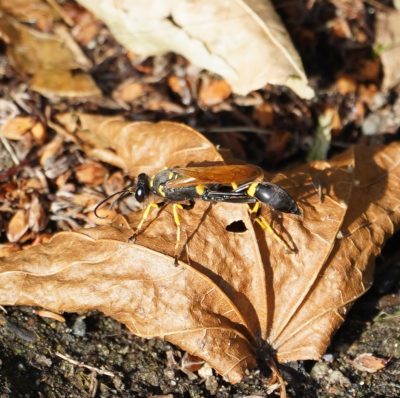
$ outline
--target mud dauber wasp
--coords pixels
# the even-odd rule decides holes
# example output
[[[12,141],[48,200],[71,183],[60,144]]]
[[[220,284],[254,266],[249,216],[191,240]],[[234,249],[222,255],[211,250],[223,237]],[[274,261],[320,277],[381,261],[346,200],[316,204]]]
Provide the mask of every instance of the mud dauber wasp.
[[[98,218],[97,211],[106,201],[119,194],[120,198],[133,193],[137,201],[142,203],[152,195],[164,199],[160,202],[152,202],[147,204],[139,224],[136,230],[136,234],[140,231],[152,208],[157,208],[172,201],[173,216],[177,230],[175,250],[177,252],[180,242],[180,222],[178,210],[189,210],[193,208],[197,199],[208,202],[243,203],[248,204],[250,213],[256,215],[255,220],[262,228],[272,233],[275,238],[287,247],[280,237],[274,232],[269,224],[261,215],[257,215],[261,203],[269,205],[272,209],[282,212],[300,215],[301,213],[297,204],[287,191],[278,185],[263,181],[264,174],[261,168],[251,165],[222,165],[216,166],[173,168],[164,169],[152,177],[142,173],[138,175],[136,186],[129,187],[106,198],[97,205],[94,212]]]

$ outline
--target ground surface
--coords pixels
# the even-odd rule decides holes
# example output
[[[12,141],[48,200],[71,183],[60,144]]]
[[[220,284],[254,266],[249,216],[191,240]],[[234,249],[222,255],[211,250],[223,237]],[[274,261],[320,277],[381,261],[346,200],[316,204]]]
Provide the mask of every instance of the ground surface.
[[[276,1],[277,8],[293,37],[318,96],[314,101],[302,101],[285,88],[268,87],[245,99],[236,97],[220,98],[216,105],[205,105],[206,93],[200,101],[195,88],[214,79],[206,74],[192,83],[192,91],[174,90],[176,81],[194,79],[187,76],[187,62],[172,54],[135,64],[109,36],[104,29],[98,34],[101,39],[95,46],[82,47],[94,63],[92,74],[104,94],[103,101],[48,100],[27,88],[24,78],[10,64],[3,45],[0,57],[1,76],[0,91],[3,98],[16,104],[20,113],[40,115],[72,109],[102,114],[118,114],[136,120],[179,120],[204,131],[213,142],[230,151],[236,158],[271,169],[277,169],[305,161],[318,123],[318,116],[327,109],[333,110],[338,123],[333,130],[329,154],[336,153],[356,142],[387,142],[398,138],[399,127],[383,123],[388,119],[399,120],[399,87],[384,93],[380,91],[382,72],[372,49],[376,11],[393,9],[390,1],[341,2],[337,1],[295,2],[302,11],[302,18],[293,17],[298,11],[297,6]],[[184,353],[169,344],[159,340],[146,340],[132,336],[124,327],[98,313],[80,314],[65,314],[65,324],[39,316],[30,308],[8,307],[0,320],[0,397],[142,397],[166,395],[170,397],[224,397],[267,396],[269,373],[262,365],[240,383],[233,386],[214,374],[205,373],[188,375],[179,370]],[[282,366],[281,370],[288,384],[288,395],[295,397],[400,397],[400,236],[394,236],[378,261],[376,282],[370,291],[354,306],[323,359],[317,362],[295,363]],[[361,353],[370,353],[389,360],[382,370],[372,373],[355,369],[352,361]],[[50,191],[44,201],[50,210],[51,196],[55,189],[55,179],[63,173],[62,167],[73,167],[79,159],[70,160],[68,144],[54,167],[54,177],[49,176]],[[111,95],[118,86],[131,76],[139,78],[142,95],[132,98],[123,96],[111,101]],[[4,174],[12,164],[3,148],[0,156],[2,184],[16,176],[19,170]],[[46,233],[70,228],[72,224],[55,218],[47,225]],[[82,11],[71,2],[62,2],[71,14]],[[27,164],[33,170],[41,168],[36,159]],[[269,106],[259,106],[259,98]],[[9,210],[4,219],[13,215]],[[2,244],[8,241],[2,234]]]

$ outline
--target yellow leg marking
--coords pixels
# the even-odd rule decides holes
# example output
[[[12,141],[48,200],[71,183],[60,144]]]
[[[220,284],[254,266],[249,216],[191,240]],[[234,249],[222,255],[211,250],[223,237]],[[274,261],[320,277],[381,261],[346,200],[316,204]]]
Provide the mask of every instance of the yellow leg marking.
[[[284,240],[272,229],[271,225],[267,222],[263,216],[260,216],[254,219],[260,225],[263,230],[265,230],[271,234],[275,240],[281,244],[287,249],[291,251],[291,250]]]
[[[235,190],[239,187],[238,186],[236,182],[232,182],[231,185],[234,190]]]
[[[177,252],[179,247],[181,231],[180,226],[180,221],[178,213],[178,209],[182,210],[183,208],[183,206],[182,205],[178,203],[174,203],[172,207],[173,209],[173,216],[175,224],[177,228],[176,241],[175,248],[175,252]]]
[[[147,205],[142,216],[140,223],[138,224],[137,231],[138,231],[142,228],[143,224],[148,217],[150,212],[152,208],[157,208],[159,207],[158,204],[154,203],[151,203]]]
[[[252,183],[247,190],[247,194],[251,197],[254,197],[255,195],[256,189],[259,184],[257,181],[256,183]]]
[[[248,206],[250,214],[253,214],[258,212],[260,205],[260,204],[261,203],[257,202],[255,203],[253,208],[252,209],[249,203]]]

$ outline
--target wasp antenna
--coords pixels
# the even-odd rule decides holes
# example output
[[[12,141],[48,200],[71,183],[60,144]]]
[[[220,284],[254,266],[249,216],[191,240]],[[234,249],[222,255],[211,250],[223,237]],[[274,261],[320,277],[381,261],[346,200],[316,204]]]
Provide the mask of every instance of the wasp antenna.
[[[97,204],[94,210],[94,215],[98,218],[103,219],[107,218],[107,216],[103,217],[98,215],[97,211],[103,204],[107,202],[112,198],[118,195],[120,195],[120,196],[117,200],[121,199],[122,198],[128,194],[131,193],[129,188],[126,188],[126,189],[119,191],[111,195],[110,195]]]

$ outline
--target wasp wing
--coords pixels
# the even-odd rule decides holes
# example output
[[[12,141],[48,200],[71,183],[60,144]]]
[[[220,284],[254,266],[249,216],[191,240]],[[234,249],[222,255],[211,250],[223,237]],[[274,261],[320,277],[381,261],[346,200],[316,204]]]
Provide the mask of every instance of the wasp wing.
[[[171,189],[196,185],[211,185],[215,184],[224,185],[231,185],[233,182],[240,186],[241,185],[250,182],[263,180],[263,170],[257,166],[251,165],[223,165],[219,166],[196,167],[180,168],[172,168],[171,171],[176,174],[177,177],[167,182],[166,187]]]

